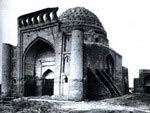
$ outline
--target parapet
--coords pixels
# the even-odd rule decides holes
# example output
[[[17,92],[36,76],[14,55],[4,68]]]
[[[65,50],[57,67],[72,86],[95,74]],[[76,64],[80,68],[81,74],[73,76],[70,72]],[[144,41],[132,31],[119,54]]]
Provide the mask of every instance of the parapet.
[[[18,16],[18,26],[19,28],[28,26],[42,23],[49,22],[54,22],[58,21],[57,12],[58,11],[58,7],[54,7],[56,8],[48,8],[34,12],[20,16],[19,18]]]

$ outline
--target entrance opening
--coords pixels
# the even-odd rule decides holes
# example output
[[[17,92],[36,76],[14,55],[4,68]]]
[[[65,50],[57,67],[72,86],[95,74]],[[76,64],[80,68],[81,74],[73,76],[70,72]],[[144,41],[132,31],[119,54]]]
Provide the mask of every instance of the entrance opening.
[[[24,89],[24,95],[27,96],[36,96],[36,84],[35,77],[30,76],[26,76],[25,80]]]
[[[54,73],[52,71],[48,69],[43,75],[42,82],[42,95],[51,95],[49,96],[53,95],[54,83]]]
[[[150,75],[147,75],[144,79],[144,92],[146,93],[150,93]]]
[[[145,93],[150,93],[150,86],[145,86]]]
[[[50,69],[54,71],[55,65],[55,53],[53,48],[51,44],[45,40],[41,38],[38,38],[32,42],[27,48],[24,53],[23,59],[24,73],[24,96],[41,96],[43,94],[48,94],[46,90],[48,90],[50,88],[49,86],[53,87],[54,86],[49,84],[53,84],[54,80],[54,76],[53,79],[48,79],[49,75],[53,71],[46,71],[45,73],[45,70]],[[43,78],[43,81],[41,81],[41,78]]]

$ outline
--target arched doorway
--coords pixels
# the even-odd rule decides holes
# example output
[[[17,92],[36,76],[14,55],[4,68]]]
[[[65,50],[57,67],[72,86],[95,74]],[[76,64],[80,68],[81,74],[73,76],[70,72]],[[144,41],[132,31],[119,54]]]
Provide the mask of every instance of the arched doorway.
[[[144,77],[144,92],[146,93],[150,93],[150,75],[146,75],[148,76]]]
[[[107,54],[106,61],[106,73],[109,74],[112,79],[114,79],[113,74],[114,76],[114,60],[112,56],[111,55],[110,53],[108,56]]]
[[[41,92],[41,79],[43,75],[42,69],[54,68],[55,57],[55,53],[53,47],[49,42],[44,39],[40,38],[38,38],[32,42],[27,48],[24,53],[24,57],[23,61],[24,71],[23,76],[24,74],[24,96],[37,96],[42,95]]]
[[[42,79],[42,95],[51,95],[49,96],[53,95],[54,83],[54,73],[49,69],[45,72],[44,73]]]

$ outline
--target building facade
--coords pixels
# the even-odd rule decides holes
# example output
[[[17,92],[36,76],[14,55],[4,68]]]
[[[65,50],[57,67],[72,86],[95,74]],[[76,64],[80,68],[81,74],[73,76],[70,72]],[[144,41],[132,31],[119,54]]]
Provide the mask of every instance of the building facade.
[[[135,78],[134,81],[134,92],[137,93],[145,93],[149,94],[150,92],[150,70],[146,69],[143,69],[139,70],[139,78]]]
[[[82,7],[78,7],[69,9],[57,17],[57,13],[58,7],[54,8],[49,8],[27,14],[23,15],[18,18],[18,42],[17,46],[13,46],[9,44],[3,44],[3,52],[2,91],[4,96],[35,96],[48,95],[56,97],[65,97],[66,100],[74,100],[79,101],[85,99],[101,99],[119,96],[128,93],[128,77],[127,68],[122,67],[122,56],[115,51],[109,47],[109,43],[106,32],[103,26],[95,14],[88,10]]]

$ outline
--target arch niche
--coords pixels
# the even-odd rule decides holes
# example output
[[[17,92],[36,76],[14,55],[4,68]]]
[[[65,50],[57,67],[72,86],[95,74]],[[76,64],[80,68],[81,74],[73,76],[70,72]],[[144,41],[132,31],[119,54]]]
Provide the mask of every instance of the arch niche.
[[[114,79],[114,60],[111,54],[109,54],[108,56],[107,54],[106,61],[106,73],[109,74],[112,79]]]
[[[42,85],[43,81],[42,81],[44,70],[49,69],[50,69],[54,70],[55,64],[55,55],[54,48],[51,43],[50,43],[46,40],[42,38],[37,38],[28,46],[24,53],[23,60],[23,64],[24,72],[23,70],[24,82],[24,96],[38,96],[42,95],[42,91],[43,89]],[[44,75],[46,77],[49,72],[48,70]]]

